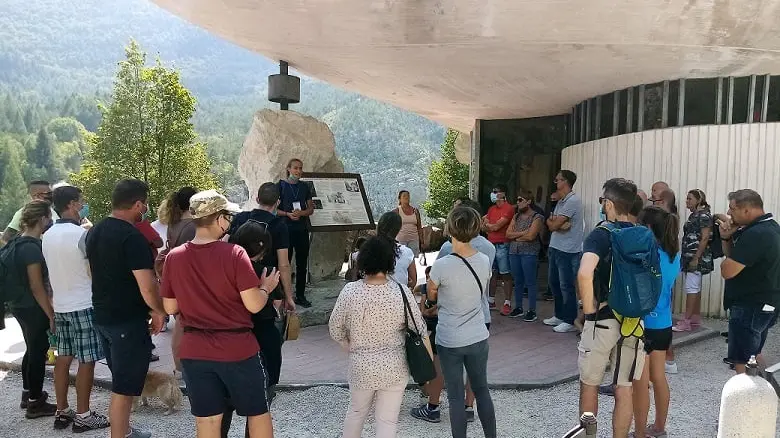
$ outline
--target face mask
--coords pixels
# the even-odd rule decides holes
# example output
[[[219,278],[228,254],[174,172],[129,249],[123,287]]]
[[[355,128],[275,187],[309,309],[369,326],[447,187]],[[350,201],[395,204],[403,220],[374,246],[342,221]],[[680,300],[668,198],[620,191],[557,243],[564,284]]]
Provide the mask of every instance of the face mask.
[[[297,182],[299,179],[299,177],[293,174],[289,174],[288,179],[293,182]]]
[[[607,219],[606,213],[603,207],[600,210],[600,221],[606,221]]]
[[[142,212],[141,220],[147,220],[150,214],[150,210],[148,206],[149,205],[145,205],[145,209],[143,213]]]
[[[490,193],[490,199],[492,203],[496,203],[498,198],[496,193]]]
[[[85,203],[79,211],[78,213],[80,218],[83,219],[88,217],[89,213],[89,205]]]

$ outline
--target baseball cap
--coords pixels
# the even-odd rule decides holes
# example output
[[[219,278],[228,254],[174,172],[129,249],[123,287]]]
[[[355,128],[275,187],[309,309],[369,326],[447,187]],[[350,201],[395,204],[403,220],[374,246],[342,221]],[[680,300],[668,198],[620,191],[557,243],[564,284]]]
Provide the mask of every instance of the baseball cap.
[[[205,190],[197,193],[190,198],[190,213],[194,219],[205,217],[222,211],[226,211],[232,213],[236,213],[242,210],[237,204],[229,202],[226,198],[215,190]]]

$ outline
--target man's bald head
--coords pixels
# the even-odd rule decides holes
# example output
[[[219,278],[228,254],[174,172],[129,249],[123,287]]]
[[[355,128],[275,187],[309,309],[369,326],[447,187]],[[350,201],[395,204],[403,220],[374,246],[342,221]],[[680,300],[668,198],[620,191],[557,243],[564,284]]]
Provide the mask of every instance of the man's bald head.
[[[651,188],[651,195],[650,200],[656,200],[660,199],[661,193],[666,190],[670,189],[668,184],[662,181],[658,181],[653,184]]]

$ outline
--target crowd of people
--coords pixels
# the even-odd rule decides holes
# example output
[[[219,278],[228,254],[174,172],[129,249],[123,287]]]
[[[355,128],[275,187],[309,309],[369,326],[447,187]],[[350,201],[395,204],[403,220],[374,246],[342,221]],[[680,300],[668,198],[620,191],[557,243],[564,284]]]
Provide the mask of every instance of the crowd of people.
[[[29,183],[30,202],[18,211],[2,236],[2,298],[20,324],[26,347],[22,365],[23,390],[20,406],[27,418],[54,417],[54,428],[79,432],[109,428],[112,438],[152,436],[129,425],[133,401],[142,394],[150,362],[156,360],[151,336],[163,331],[174,316],[172,351],[175,363],[174,376],[185,381],[199,437],[227,437],[233,412],[247,418],[245,436],[268,437],[274,435],[269,408],[280,373],[282,336],[278,324],[286,313],[312,304],[304,297],[309,246],[304,218],[314,210],[308,186],[299,182],[303,163],[296,158],[287,165],[287,179],[263,184],[257,194],[258,209],[244,212],[216,191],[184,187],[169,195],[158,208],[158,219],[150,224],[149,185],[136,179],[118,180],[111,196],[111,215],[93,225],[88,219],[89,207],[80,188],[61,183],[53,188],[45,180]],[[90,399],[96,362],[104,358],[112,373],[111,399],[108,416],[91,410]],[[56,339],[55,404],[43,389],[47,353],[51,335]],[[68,405],[69,371],[74,358],[78,363],[75,410]],[[295,290],[291,270],[292,258],[296,260]]]
[[[701,324],[701,277],[714,271],[714,259],[724,257],[719,269],[726,284],[723,305],[730,312],[727,361],[740,374],[752,355],[763,365],[761,351],[780,307],[780,229],[756,192],[745,188],[728,194],[729,212],[714,215],[702,190],[689,190],[685,202],[690,214],[681,229],[674,192],[663,181],[653,185],[650,198],[632,182],[618,177],[605,182],[600,202],[601,221],[586,234],[582,200],[574,189],[578,176],[564,169],[555,176],[554,207],[547,213],[537,205],[532,192],[520,191],[512,205],[503,186],[495,187],[487,213],[468,197],[456,200],[445,222],[446,241],[432,266],[425,268],[426,283],[418,285],[415,257],[423,248],[420,216],[405,190],[399,193],[399,208],[380,217],[375,235],[360,240],[349,260],[356,277],[341,291],[329,320],[330,335],[348,351],[350,399],[342,436],[358,438],[373,406],[377,437],[395,437],[404,390],[410,375],[406,350],[410,331],[422,337],[437,376],[419,385],[428,401],[411,409],[411,417],[433,423],[441,422],[440,397],[446,387],[452,437],[461,438],[478,415],[485,437],[496,437],[498,427],[487,375],[491,313],[536,322],[539,260],[546,256],[555,312],[541,322],[559,333],[579,333],[580,412],[597,412],[599,393],[614,395],[613,437],[638,437],[665,437],[670,393],[665,373],[677,372],[671,345],[673,331],[691,331]],[[22,328],[26,349],[22,365],[23,391],[20,404],[27,418],[54,417],[54,428],[80,432],[110,427],[112,438],[152,436],[129,425],[133,400],[142,394],[154,348],[151,336],[162,331],[173,316],[174,375],[185,381],[199,437],[227,437],[233,413],[247,417],[245,437],[273,437],[270,407],[282,365],[280,320],[299,306],[311,305],[304,295],[309,242],[304,219],[313,212],[312,196],[300,179],[303,163],[296,159],[287,164],[287,179],[261,184],[256,197],[257,208],[244,212],[216,191],[184,187],[169,195],[157,210],[157,221],[149,222],[149,185],[133,178],[115,183],[110,216],[93,225],[88,219],[89,207],[79,187],[36,181],[29,185],[32,200],[17,213],[2,237],[3,298]],[[105,358],[112,375],[109,415],[94,412],[89,404],[96,361]],[[43,388],[49,334],[56,334],[55,403],[51,403]],[[631,314],[614,286],[640,294],[653,292],[652,307]],[[672,292],[681,270],[686,295],[684,316],[672,325]],[[75,410],[68,405],[69,371],[74,358],[78,363]],[[655,409],[655,420],[648,425],[651,382]],[[637,272],[636,257],[646,261]],[[641,274],[652,280],[635,281]]]
[[[760,195],[749,188],[728,193],[728,214],[713,214],[703,191],[694,188],[687,193],[686,206],[690,213],[681,228],[675,194],[665,182],[654,183],[649,197],[631,181],[616,177],[605,182],[599,202],[601,219],[593,230],[586,234],[582,200],[575,191],[576,173],[562,169],[556,176],[552,207],[547,215],[529,191],[520,190],[514,205],[508,201],[506,186],[496,186],[490,196],[492,204],[483,216],[479,204],[465,197],[456,201],[445,223],[447,239],[432,266],[426,268],[426,282],[418,287],[411,281],[413,264],[398,236],[401,222],[400,209],[409,202],[406,196],[399,210],[381,216],[377,236],[361,241],[351,259],[357,272],[340,294],[330,322],[331,336],[349,352],[351,401],[344,427],[344,437],[359,437],[373,399],[377,421],[377,437],[395,437],[401,401],[401,389],[410,376],[404,357],[404,338],[409,316],[405,315],[403,296],[419,295],[420,305],[412,314],[421,333],[427,334],[437,376],[420,387],[428,401],[410,411],[412,417],[433,423],[441,422],[440,395],[446,385],[452,437],[466,437],[467,423],[475,420],[475,409],[486,437],[496,437],[496,417],[487,384],[488,340],[492,309],[504,316],[536,322],[538,261],[547,254],[549,287],[554,301],[554,314],[542,321],[558,333],[579,333],[580,411],[597,413],[599,393],[614,396],[613,437],[665,437],[670,395],[666,373],[677,373],[672,346],[673,333],[695,330],[701,323],[701,278],[714,270],[714,259],[724,257],[720,272],[725,281],[724,308],[729,310],[728,354],[725,360],[740,374],[752,355],[764,366],[761,353],[769,328],[776,323],[780,296],[780,227],[764,209]],[[637,290],[652,297],[652,307],[626,315],[615,289]],[[673,288],[681,274],[686,299],[684,316],[673,325]],[[651,387],[655,406],[655,420],[648,425]],[[651,268],[636,270],[639,255]],[[632,280],[635,275],[647,275],[648,281]]]

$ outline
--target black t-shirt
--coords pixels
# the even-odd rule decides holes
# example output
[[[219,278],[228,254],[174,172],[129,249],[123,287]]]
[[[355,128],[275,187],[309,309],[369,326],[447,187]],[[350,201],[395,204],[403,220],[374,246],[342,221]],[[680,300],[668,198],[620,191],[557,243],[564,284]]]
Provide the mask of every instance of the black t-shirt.
[[[251,211],[238,213],[234,218],[230,228],[228,234],[232,235],[244,224],[250,219],[267,224],[268,230],[271,236],[271,241],[272,251],[268,251],[263,257],[262,262],[265,266],[275,267],[278,268],[278,256],[277,251],[281,249],[289,249],[289,234],[287,225],[285,221],[266,210],[256,209]]]
[[[290,212],[294,210],[293,203],[300,202],[300,210],[305,210],[308,205],[308,201],[312,199],[312,195],[309,188],[308,184],[299,181],[298,183],[292,184],[287,181],[279,180],[280,204],[279,208],[283,211]],[[299,231],[305,229],[308,218],[302,218],[296,221],[289,218],[285,217],[285,221],[289,229]]]
[[[771,214],[766,214],[733,235],[734,245],[729,258],[746,266],[743,270],[733,278],[725,281],[725,287],[723,303],[725,309],[729,309],[733,305],[764,306],[765,303],[780,309],[780,225],[773,219]]]
[[[612,257],[611,248],[610,232],[598,226],[585,238],[583,245],[583,253],[592,253],[599,256],[599,260],[594,277],[594,295],[599,303],[603,303],[607,301],[609,290]],[[631,223],[627,222],[614,222],[613,225],[618,228],[625,228],[635,226]]]
[[[270,292],[267,302],[264,308],[257,313],[252,315],[252,321],[256,324],[258,320],[263,320],[274,319],[277,315],[277,313],[273,306],[273,301],[284,299],[280,283],[274,290]],[[261,261],[253,261],[252,264],[258,278],[262,275],[263,269],[266,268],[269,270],[275,266],[266,264]]]
[[[41,264],[45,284],[48,278],[48,272],[42,251],[41,240],[33,237],[24,236],[20,236],[16,238],[13,256],[14,266],[13,271],[8,273],[12,278],[6,283],[6,287],[15,289],[4,292],[7,297],[16,297],[8,303],[10,308],[30,308],[38,305],[32,293],[27,272],[27,266],[35,264]]]
[[[120,219],[108,217],[96,225],[88,232],[86,240],[87,256],[91,268],[94,315],[96,323],[108,325],[136,320],[146,320],[150,310],[143,299],[137,282],[132,272],[136,270],[153,269],[154,261],[151,249],[143,236],[132,224]]]

